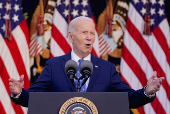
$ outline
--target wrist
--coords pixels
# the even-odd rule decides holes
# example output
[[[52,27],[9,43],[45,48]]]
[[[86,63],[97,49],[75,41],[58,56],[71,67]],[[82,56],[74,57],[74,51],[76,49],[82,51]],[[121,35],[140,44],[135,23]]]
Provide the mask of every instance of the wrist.
[[[18,98],[19,98],[22,92],[22,89],[21,92],[18,94],[11,93],[11,95],[10,96],[17,99]]]
[[[148,98],[152,98],[155,97],[156,93],[151,93],[147,92],[147,86],[144,87],[144,92],[145,96],[150,97]]]

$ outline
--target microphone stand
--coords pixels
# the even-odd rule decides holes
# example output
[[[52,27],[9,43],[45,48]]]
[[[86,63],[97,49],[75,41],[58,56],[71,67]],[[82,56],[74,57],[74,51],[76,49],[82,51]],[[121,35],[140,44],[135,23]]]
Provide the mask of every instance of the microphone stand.
[[[77,88],[77,92],[80,92],[82,87],[86,82],[89,77],[86,73],[85,76],[80,76],[82,77],[78,78]],[[84,79],[81,85],[80,84],[80,80],[83,79],[84,77]]]
[[[80,78],[78,79],[77,88],[77,92],[80,92],[82,86],[80,86]]]

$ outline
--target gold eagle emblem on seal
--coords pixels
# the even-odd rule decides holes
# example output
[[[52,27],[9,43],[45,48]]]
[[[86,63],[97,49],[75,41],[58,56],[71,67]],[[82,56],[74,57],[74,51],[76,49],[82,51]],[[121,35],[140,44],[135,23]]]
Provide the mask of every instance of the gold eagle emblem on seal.
[[[89,100],[85,98],[81,97],[75,97],[68,99],[61,107],[59,113],[60,114],[98,114],[98,111],[95,105]]]

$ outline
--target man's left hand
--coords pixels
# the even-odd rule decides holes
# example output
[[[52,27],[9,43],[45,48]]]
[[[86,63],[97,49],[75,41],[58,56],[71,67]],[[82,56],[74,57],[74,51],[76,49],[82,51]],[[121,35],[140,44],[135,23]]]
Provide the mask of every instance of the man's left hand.
[[[157,78],[157,72],[155,71],[152,77],[148,80],[147,85],[147,87],[145,89],[145,93],[148,95],[150,95],[155,93],[160,90],[160,88],[162,84],[162,81],[166,78],[163,77]]]

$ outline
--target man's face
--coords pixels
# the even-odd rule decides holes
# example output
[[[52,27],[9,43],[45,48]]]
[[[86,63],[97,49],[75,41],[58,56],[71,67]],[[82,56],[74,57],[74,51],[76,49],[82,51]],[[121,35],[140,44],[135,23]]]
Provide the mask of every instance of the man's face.
[[[93,45],[93,44],[95,40],[95,26],[93,22],[89,20],[79,20],[76,22],[75,29],[74,31],[69,33],[69,37],[73,45],[73,49],[76,54],[80,57],[82,57],[87,56],[90,52],[91,54],[91,52]]]

